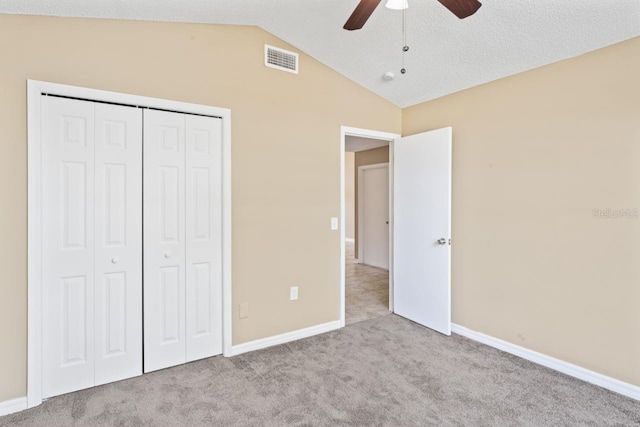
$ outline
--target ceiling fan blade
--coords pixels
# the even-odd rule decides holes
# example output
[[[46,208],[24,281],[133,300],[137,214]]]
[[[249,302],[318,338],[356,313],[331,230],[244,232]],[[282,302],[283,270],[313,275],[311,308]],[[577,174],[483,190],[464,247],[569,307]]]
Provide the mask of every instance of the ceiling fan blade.
[[[474,14],[483,5],[477,0],[437,0],[459,18],[462,19],[466,18]]]
[[[345,24],[343,28],[350,31],[357,30],[361,29],[367,21],[381,1],[382,0],[361,0],[348,20]]]

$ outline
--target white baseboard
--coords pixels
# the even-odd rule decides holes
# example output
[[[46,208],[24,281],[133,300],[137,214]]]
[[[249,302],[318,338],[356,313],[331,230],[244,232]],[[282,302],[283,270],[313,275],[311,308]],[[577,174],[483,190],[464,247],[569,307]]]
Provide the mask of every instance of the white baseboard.
[[[286,333],[233,346],[229,354],[225,354],[226,357],[239,355],[245,353],[309,337],[338,329],[343,327],[340,320],[330,322]],[[27,398],[23,397],[3,402],[0,402],[0,416],[7,415],[27,409]]]
[[[523,347],[469,329],[460,325],[452,324],[452,332],[522,358],[554,370],[615,392],[633,399],[640,400],[640,387],[615,379],[581,367]]]
[[[0,402],[0,416],[8,415],[17,412],[27,409],[27,400],[26,396],[21,398],[18,398],[2,402]]]
[[[232,346],[230,354],[224,356],[233,356],[281,344],[309,337],[341,328],[340,320],[330,322],[290,332],[241,344]]]
[[[355,243],[355,239],[353,238],[345,238],[345,242],[354,243]]]

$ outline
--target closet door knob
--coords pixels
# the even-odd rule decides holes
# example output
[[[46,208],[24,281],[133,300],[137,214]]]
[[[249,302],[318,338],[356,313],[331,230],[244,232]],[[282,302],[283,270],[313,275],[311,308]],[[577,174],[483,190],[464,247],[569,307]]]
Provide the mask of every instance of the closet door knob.
[[[171,252],[165,252],[164,257],[167,259],[169,259],[171,256],[172,255]]]
[[[113,264],[117,264],[119,262],[119,258],[118,257],[114,257],[111,259],[111,263]]]

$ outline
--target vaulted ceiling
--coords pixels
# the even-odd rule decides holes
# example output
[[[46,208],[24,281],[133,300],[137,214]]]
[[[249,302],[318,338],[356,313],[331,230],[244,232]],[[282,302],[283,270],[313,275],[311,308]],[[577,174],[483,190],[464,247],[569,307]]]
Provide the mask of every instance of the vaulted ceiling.
[[[604,47],[640,35],[640,0],[482,0],[483,6],[476,14],[464,20],[459,20],[435,0],[409,0],[409,8],[406,12],[407,43],[410,49],[405,56],[406,74],[402,75],[402,12],[385,8],[383,1],[362,30],[349,32],[341,28],[357,4],[357,0],[16,0],[0,0],[0,13],[11,13],[122,19],[255,25],[263,28],[358,83],[401,107],[405,107]],[[392,81],[383,81],[382,74],[390,71],[396,75]]]

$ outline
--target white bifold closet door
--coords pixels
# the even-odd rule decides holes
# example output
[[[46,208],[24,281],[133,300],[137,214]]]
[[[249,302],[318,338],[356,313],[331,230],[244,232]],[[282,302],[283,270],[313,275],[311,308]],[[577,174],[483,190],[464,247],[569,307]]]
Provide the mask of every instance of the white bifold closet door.
[[[221,119],[146,109],[144,113],[144,305],[144,371],[148,372],[219,354],[222,350],[222,285],[221,149],[222,136]]]
[[[110,105],[53,97],[42,97],[42,208],[43,251],[42,255],[43,367],[43,397],[49,397],[142,374],[142,220],[141,209],[142,187],[142,112],[136,108]]]

